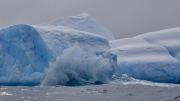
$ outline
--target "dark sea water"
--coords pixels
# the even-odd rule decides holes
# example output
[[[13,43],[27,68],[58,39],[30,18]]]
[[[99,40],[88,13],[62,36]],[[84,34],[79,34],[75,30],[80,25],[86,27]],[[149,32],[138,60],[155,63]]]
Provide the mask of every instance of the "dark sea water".
[[[94,85],[80,86],[62,86],[58,85],[54,86],[34,86],[30,87],[26,86],[1,86],[0,89],[0,101],[179,101],[180,99],[179,94],[180,96],[180,85],[176,84],[158,83],[142,80],[140,80],[124,76],[124,77],[117,78],[113,78],[111,79],[109,84]]]

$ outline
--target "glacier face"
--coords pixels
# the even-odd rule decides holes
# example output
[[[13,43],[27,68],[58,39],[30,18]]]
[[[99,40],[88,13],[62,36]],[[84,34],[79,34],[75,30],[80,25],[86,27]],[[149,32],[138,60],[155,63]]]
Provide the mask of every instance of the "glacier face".
[[[92,17],[85,13],[81,14],[80,14],[76,16],[70,16],[55,20],[47,23],[41,24],[41,26],[66,26],[74,29],[83,31],[88,32],[89,32],[100,35],[104,37],[110,41],[110,40],[114,40],[114,36],[112,34],[109,30],[105,28],[100,24],[92,18]]]
[[[180,40],[180,28],[173,28],[175,29],[171,29],[154,32],[149,33],[140,35],[132,38],[127,38],[118,40],[110,41],[111,50],[116,53],[118,57],[117,68],[115,75],[119,77],[123,74],[127,74],[128,76],[140,79],[153,81],[157,82],[178,83],[179,83],[180,79]]]
[[[108,80],[115,71],[116,67],[116,55],[112,54],[113,53],[107,52],[110,50],[108,40],[101,36],[88,32],[81,31],[73,29],[68,27],[60,26],[55,27],[51,26],[33,26],[22,24],[20,25],[16,25],[1,29],[0,32],[0,85],[21,85],[28,86],[41,85],[39,84],[46,85],[79,85],[92,84],[97,81],[104,83],[108,83]],[[102,63],[99,66],[98,63]]]

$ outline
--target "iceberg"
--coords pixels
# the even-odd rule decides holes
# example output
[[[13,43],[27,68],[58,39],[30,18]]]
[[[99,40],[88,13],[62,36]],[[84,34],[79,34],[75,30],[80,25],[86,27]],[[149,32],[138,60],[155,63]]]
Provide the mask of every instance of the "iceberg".
[[[99,35],[98,29],[100,31],[102,27],[102,32],[105,31],[109,34],[111,34],[106,29],[101,26],[86,14],[82,14],[88,19],[79,20],[82,24],[91,23],[85,27],[89,26],[88,32],[85,28],[81,30],[78,24],[72,25],[75,27],[57,25],[59,26],[49,25],[48,26],[42,25],[31,25],[21,24],[12,26],[5,28],[0,28],[0,85],[14,86],[16,85],[29,86],[42,85],[46,86],[53,85],[64,85],[69,86],[82,85],[102,83],[107,83],[115,71],[117,64],[117,58],[115,54],[111,53],[108,40],[104,37]],[[99,26],[94,28],[95,30],[98,33],[92,33],[93,29],[90,26],[95,26]],[[84,20],[86,21],[83,23]]]
[[[158,82],[173,83],[180,83],[180,28],[169,29],[155,32],[148,33],[130,38],[115,40],[111,32],[106,29],[87,14],[84,13],[76,16],[66,17],[42,24],[38,25],[33,25],[21,24],[12,26],[5,28],[0,28],[0,85],[13,86],[17,85],[28,86],[33,86],[40,85],[45,86],[60,85],[71,86],[97,84],[110,83],[111,77],[121,77],[124,75],[138,79]]]
[[[103,83],[107,83],[109,78],[112,76],[116,69],[117,64],[117,59],[116,55],[110,52],[109,42],[103,37],[99,35],[88,32],[81,31],[66,27],[62,26],[34,26],[42,37],[45,42],[49,48],[52,52],[53,57],[57,57],[54,63],[50,63],[50,68],[46,69],[45,72],[47,75],[43,82],[42,81],[42,85],[68,85],[73,86],[71,85],[91,84],[97,81],[101,81]],[[56,72],[59,71],[61,72]]]
[[[110,41],[110,43],[111,51],[117,54],[118,59],[117,66],[117,70],[115,73],[116,76],[121,77],[123,73],[124,74],[128,74],[127,75],[134,78],[146,80],[158,82],[175,83],[179,83],[180,81],[180,32],[180,28],[172,28],[174,29],[170,29],[154,32],[144,34],[130,38],[121,39],[117,40]]]

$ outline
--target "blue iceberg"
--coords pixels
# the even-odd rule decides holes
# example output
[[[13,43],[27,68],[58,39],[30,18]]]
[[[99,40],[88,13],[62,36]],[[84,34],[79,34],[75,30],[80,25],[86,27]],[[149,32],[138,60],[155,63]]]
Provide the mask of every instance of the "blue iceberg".
[[[102,36],[101,36],[96,33],[92,33],[89,31],[85,32],[84,30],[76,29],[71,27],[65,26],[44,26],[20,24],[21,25],[16,25],[5,28],[0,29],[0,85],[7,85],[11,86],[18,85],[28,86],[43,85],[65,85],[69,86],[93,84],[97,82],[106,83],[116,70],[116,66],[117,58],[115,54],[111,53],[108,40]],[[98,25],[102,28],[104,27]]]

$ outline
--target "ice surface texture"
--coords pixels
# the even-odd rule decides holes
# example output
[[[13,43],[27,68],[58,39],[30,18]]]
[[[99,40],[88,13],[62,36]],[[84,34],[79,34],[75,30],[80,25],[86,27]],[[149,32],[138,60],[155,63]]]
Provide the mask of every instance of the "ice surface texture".
[[[128,76],[136,78],[141,79],[159,82],[175,83],[179,83],[180,79],[180,28],[173,28],[175,29],[171,29],[143,34],[132,38],[128,38],[112,41],[110,41],[111,50],[116,53],[118,57],[118,60],[117,64],[118,66],[115,75],[119,77],[123,74],[127,74]]]
[[[108,40],[101,36],[93,33],[78,30],[65,26],[33,26],[23,24],[19,25],[16,25],[1,29],[0,32],[0,85],[22,85],[26,86],[43,85],[66,85],[70,86],[79,85],[93,84],[97,82],[106,83],[116,70],[116,66],[117,58],[115,54],[109,52],[110,49]]]
[[[17,25],[6,28],[0,30],[0,84],[3,85],[35,85],[40,83],[40,82],[43,78],[44,77],[42,73],[43,72],[45,67],[48,67],[48,62],[53,59],[53,58],[47,46],[40,35],[32,26],[26,25]]]

